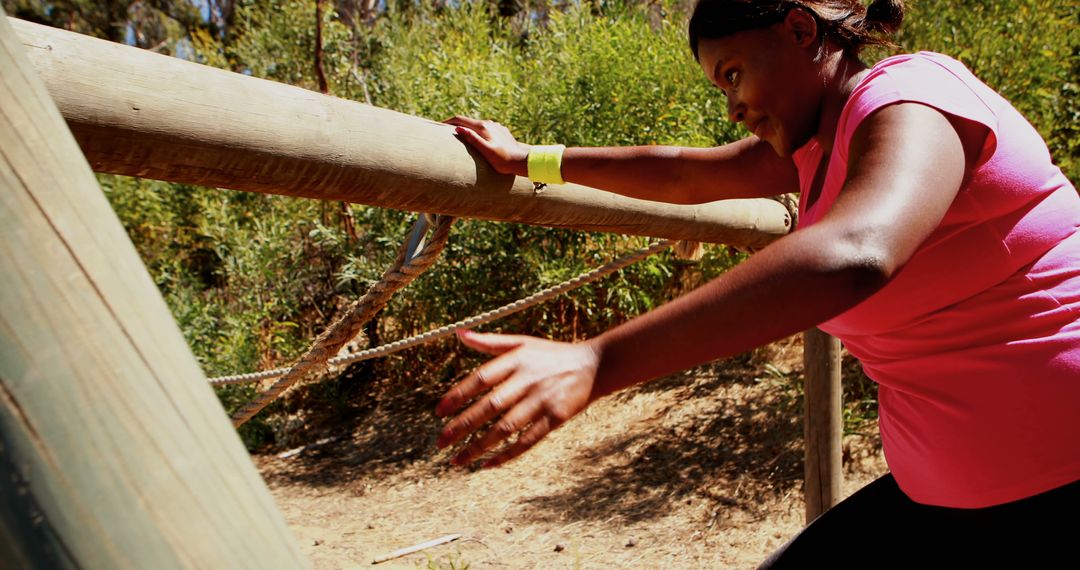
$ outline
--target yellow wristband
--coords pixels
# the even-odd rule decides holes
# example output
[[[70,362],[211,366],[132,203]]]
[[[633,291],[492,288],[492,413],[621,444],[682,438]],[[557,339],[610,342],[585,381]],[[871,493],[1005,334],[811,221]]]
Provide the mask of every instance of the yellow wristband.
[[[559,184],[564,183],[561,173],[561,165],[563,153],[566,147],[562,145],[556,145],[544,146],[539,145],[531,147],[527,158],[528,176],[534,183]]]

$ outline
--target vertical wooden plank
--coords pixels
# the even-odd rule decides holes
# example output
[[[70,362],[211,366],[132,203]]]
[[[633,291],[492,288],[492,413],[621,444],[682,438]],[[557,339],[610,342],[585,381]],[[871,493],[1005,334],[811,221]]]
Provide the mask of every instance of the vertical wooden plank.
[[[840,341],[816,328],[804,332],[804,364],[805,378],[804,395],[805,488],[806,506],[806,520],[808,524],[839,501],[841,490],[841,469],[842,401],[840,363]]]
[[[294,568],[307,566],[293,538],[134,249],[96,183],[90,168],[5,18],[0,18],[0,239],[0,556],[5,567],[80,568]]]

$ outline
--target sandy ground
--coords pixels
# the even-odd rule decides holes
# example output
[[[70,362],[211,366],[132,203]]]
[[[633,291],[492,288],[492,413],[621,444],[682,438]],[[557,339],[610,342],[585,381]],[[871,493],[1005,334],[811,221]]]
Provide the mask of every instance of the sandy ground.
[[[439,393],[418,389],[385,397],[350,425],[334,427],[333,440],[283,459],[272,453],[254,457],[287,521],[317,569],[367,568],[379,555],[449,534],[461,534],[457,541],[376,565],[380,568],[752,568],[803,526],[800,369],[791,342],[774,351],[767,360],[746,357],[723,362],[618,394],[594,405],[520,459],[495,470],[467,470],[449,467],[449,453],[436,451],[434,442],[442,422],[431,413]],[[874,425],[863,433],[845,436],[845,496],[886,471]]]

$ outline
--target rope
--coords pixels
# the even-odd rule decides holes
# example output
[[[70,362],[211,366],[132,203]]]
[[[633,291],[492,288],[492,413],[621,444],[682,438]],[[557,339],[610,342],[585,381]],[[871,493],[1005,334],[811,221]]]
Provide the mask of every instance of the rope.
[[[339,356],[329,360],[328,365],[338,366],[391,354],[431,341],[452,335],[455,330],[471,328],[478,325],[487,323],[544,302],[554,297],[600,279],[672,246],[674,242],[670,240],[662,240],[648,247],[622,256],[605,265],[506,305],[427,332],[380,346],[348,355]],[[281,376],[290,370],[286,368],[214,378],[209,381],[214,386],[248,383]]]
[[[363,296],[351,306],[346,315],[333,324],[317,338],[313,346],[268,389],[231,416],[234,427],[239,427],[264,408],[283,392],[301,379],[324,369],[331,356],[338,353],[341,347],[353,339],[365,323],[387,304],[394,293],[404,287],[435,262],[446,244],[454,218],[449,216],[436,216],[431,237],[414,256],[412,249],[417,246],[416,240],[411,240],[402,246],[395,261],[377,283],[373,284]]]

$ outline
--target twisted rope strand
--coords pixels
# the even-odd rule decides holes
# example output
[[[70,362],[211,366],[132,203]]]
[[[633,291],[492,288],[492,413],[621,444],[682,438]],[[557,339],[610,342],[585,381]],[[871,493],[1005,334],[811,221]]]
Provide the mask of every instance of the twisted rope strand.
[[[335,357],[327,361],[330,366],[338,366],[391,354],[428,342],[452,335],[456,329],[464,329],[487,323],[544,302],[554,297],[598,280],[672,246],[675,242],[671,240],[662,240],[650,246],[622,256],[605,265],[506,305],[424,333],[352,354]],[[209,381],[214,386],[248,383],[281,376],[290,370],[286,368],[214,378]]]
[[[446,244],[454,218],[447,216],[437,216],[432,237],[415,256],[409,258],[408,243],[402,245],[395,261],[378,282],[372,285],[364,295],[350,307],[347,313],[319,336],[311,348],[273,385],[235,413],[231,418],[234,427],[239,427],[274,400],[282,393],[301,379],[326,367],[327,361],[358,333],[364,324],[388,303],[394,293],[407,285],[435,262]]]

